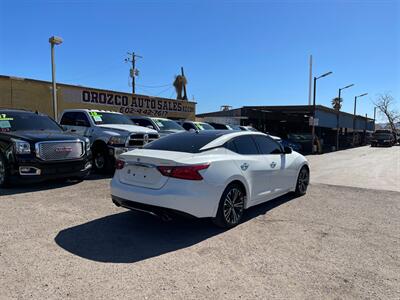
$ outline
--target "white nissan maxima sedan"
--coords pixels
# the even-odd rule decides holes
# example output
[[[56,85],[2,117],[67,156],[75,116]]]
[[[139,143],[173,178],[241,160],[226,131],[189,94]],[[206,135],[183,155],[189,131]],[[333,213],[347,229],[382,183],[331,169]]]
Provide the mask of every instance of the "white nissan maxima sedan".
[[[116,171],[111,183],[111,193],[114,204],[130,209],[144,211],[161,216],[169,216],[176,213],[185,214],[200,218],[211,217],[216,225],[227,228],[237,225],[241,220],[245,209],[272,199],[289,192],[294,192],[299,195],[305,195],[309,183],[310,173],[308,162],[305,157],[289,148],[285,148],[268,135],[258,132],[244,131],[240,132],[224,131],[199,131],[172,134],[148,144],[142,149],[138,149],[122,154],[116,164]]]

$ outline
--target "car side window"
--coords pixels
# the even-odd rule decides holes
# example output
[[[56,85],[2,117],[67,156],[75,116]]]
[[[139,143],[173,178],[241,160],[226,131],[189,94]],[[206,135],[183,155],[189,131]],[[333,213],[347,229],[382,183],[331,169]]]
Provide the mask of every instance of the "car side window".
[[[259,149],[261,154],[281,154],[283,153],[282,148],[279,144],[272,139],[268,137],[259,135],[254,135],[253,137]]]
[[[238,153],[238,149],[237,151],[235,144],[233,140],[228,141],[225,145],[225,148],[233,152]]]
[[[67,112],[65,113],[64,113],[61,119],[60,124],[63,125],[70,126],[74,126],[75,124],[75,112]]]
[[[259,152],[255,143],[254,139],[249,135],[245,135],[243,136],[237,137],[232,140],[234,144],[234,148],[230,149],[230,150],[234,151],[237,153],[244,155],[255,155],[259,154]],[[234,150],[231,149],[236,149]]]
[[[75,126],[79,126],[90,127],[90,123],[85,113],[80,112],[76,112],[75,115]]]
[[[181,126],[186,130],[195,129],[193,125],[190,123],[185,123]]]
[[[144,119],[136,119],[134,122],[140,126],[144,127],[151,126],[154,128],[153,124],[148,120]]]

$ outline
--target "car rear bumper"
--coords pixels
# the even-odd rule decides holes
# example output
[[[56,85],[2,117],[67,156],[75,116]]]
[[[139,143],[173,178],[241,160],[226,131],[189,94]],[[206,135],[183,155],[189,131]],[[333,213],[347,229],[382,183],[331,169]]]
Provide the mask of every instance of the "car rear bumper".
[[[111,193],[114,203],[114,199],[121,199],[125,202],[119,204],[125,208],[135,209],[135,207],[143,205],[148,206],[154,210],[155,206],[159,210],[169,210],[190,215],[198,218],[215,217],[221,195],[223,191],[221,188],[208,184],[204,181],[197,181],[183,180],[170,178],[166,184],[160,189],[153,189],[135,186],[122,183],[118,180],[118,175],[116,174],[111,182]]]
[[[112,196],[112,201],[116,206],[120,206],[128,209],[149,213],[158,216],[162,218],[166,216],[172,216],[174,215],[188,217],[194,217],[194,216],[177,210],[151,205],[146,204],[138,202],[136,202],[124,199],[114,196]]]

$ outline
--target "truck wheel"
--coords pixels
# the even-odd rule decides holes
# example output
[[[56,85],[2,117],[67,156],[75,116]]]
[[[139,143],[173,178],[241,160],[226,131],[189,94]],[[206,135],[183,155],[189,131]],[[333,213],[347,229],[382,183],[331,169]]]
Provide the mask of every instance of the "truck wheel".
[[[108,153],[106,148],[98,148],[93,151],[93,168],[95,172],[103,174],[110,172],[111,168],[111,162],[109,158]]]
[[[0,187],[7,187],[9,182],[8,180],[8,176],[6,166],[5,160],[2,154],[0,154]]]

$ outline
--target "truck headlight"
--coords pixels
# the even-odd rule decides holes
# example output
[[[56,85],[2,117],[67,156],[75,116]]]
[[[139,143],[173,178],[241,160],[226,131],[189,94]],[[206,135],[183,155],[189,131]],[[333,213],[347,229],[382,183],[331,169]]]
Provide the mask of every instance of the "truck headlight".
[[[91,147],[90,140],[87,138],[85,138],[85,144],[86,152],[90,151]]]
[[[13,139],[15,151],[18,154],[30,154],[31,152],[30,144],[28,142],[21,140]]]
[[[114,136],[112,137],[111,137],[108,143],[110,145],[125,145],[127,138],[126,136]]]

